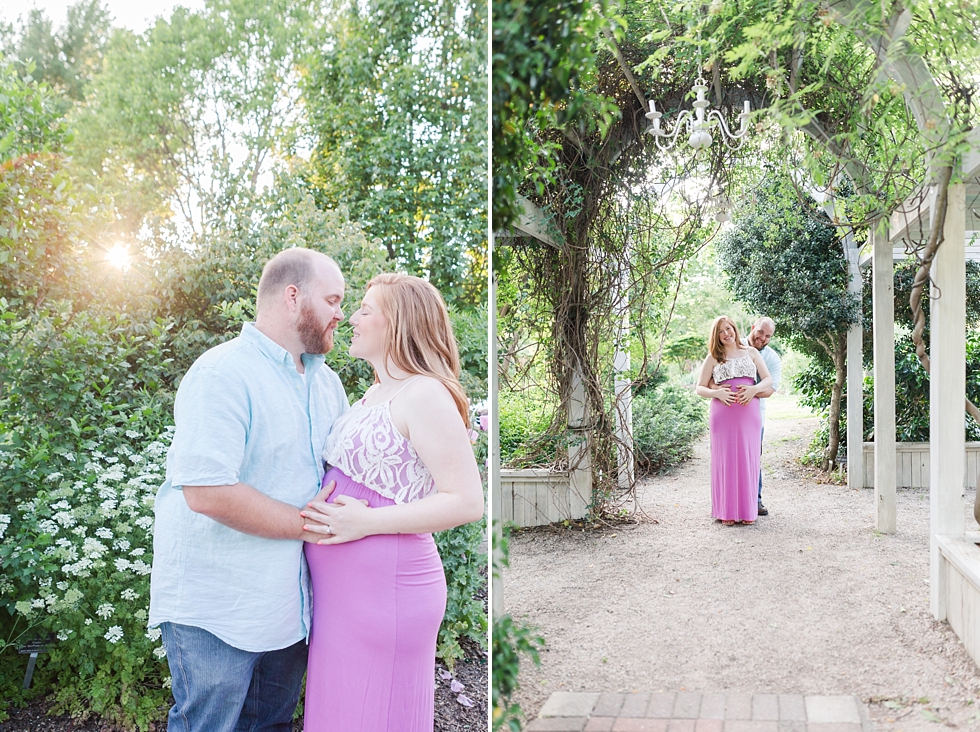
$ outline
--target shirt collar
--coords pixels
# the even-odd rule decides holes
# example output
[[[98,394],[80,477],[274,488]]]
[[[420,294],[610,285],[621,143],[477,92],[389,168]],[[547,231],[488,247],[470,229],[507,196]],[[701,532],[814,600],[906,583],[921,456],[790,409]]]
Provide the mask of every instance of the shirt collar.
[[[284,348],[256,328],[254,323],[247,322],[242,325],[241,338],[255,346],[275,363],[289,367],[295,372],[295,363],[291,354]],[[323,354],[312,354],[305,353],[301,356],[306,370],[306,374],[313,375],[325,361]]]

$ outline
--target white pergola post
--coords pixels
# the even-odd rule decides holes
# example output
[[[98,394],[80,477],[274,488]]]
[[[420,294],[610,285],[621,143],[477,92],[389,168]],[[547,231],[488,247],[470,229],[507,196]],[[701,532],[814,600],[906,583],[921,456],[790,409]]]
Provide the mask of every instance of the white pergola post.
[[[500,476],[499,410],[497,396],[499,392],[499,376],[497,332],[496,282],[491,266],[488,297],[489,319],[488,325],[489,333],[489,415],[490,419],[489,450],[489,476],[491,491],[491,519],[497,519],[492,525],[492,566],[497,565],[501,557],[502,528],[500,524],[502,513],[502,490]],[[492,612],[494,617],[502,617],[504,610],[502,580],[496,573],[492,573],[491,588]],[[493,237],[491,233],[491,248],[493,243]]]
[[[615,408],[617,423],[617,443],[618,487],[623,490],[631,488],[634,482],[635,464],[632,415],[632,381],[629,374],[631,368],[629,350],[630,333],[627,272],[624,267],[620,274],[618,292],[619,302],[615,305],[620,324],[616,342],[616,350],[614,358],[615,384]]]
[[[588,403],[584,381],[577,369],[573,374],[568,409],[568,427],[570,432],[568,449],[569,471],[569,481],[567,503],[571,516],[583,516],[592,499],[592,474],[589,433],[588,428]]]
[[[864,477],[863,438],[863,325],[859,317],[858,322],[851,326],[848,332],[846,361],[847,365],[847,433],[846,438],[848,487],[854,489],[863,489]],[[848,288],[849,292],[856,295],[860,304],[862,296],[863,284],[860,268],[860,254],[854,242],[852,232],[847,233],[844,244],[847,255],[850,279]]]
[[[931,546],[930,577],[931,612],[937,620],[946,620],[949,599],[942,569],[942,558],[937,540],[937,536],[961,536],[965,531],[964,509],[962,502],[965,466],[964,396],[965,392],[965,185],[958,183],[949,186],[943,243],[939,248],[932,270],[930,357],[930,527]]]
[[[893,249],[887,232],[873,232],[873,338],[874,360],[874,480],[876,515],[876,530],[889,534],[896,532],[896,457],[895,434],[895,393]]]

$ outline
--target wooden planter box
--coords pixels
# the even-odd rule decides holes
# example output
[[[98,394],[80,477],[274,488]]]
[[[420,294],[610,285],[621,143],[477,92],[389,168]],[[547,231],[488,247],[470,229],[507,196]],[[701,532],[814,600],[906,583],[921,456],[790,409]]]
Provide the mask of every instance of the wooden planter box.
[[[946,619],[974,661],[980,666],[980,545],[980,533],[968,533],[959,537],[936,536],[936,540],[942,556],[940,578],[946,589]]]
[[[896,486],[900,488],[923,488],[929,486],[930,456],[930,443],[896,443]],[[965,487],[973,487],[977,485],[977,478],[980,471],[980,442],[966,442],[966,454]],[[865,442],[864,447],[864,487],[874,487],[874,443]]]
[[[512,522],[520,527],[540,526],[569,519],[581,519],[586,515],[590,496],[579,496],[570,488],[569,472],[556,472],[546,469],[531,469],[517,470],[503,469],[500,474],[501,494],[501,514],[499,518],[504,522]]]

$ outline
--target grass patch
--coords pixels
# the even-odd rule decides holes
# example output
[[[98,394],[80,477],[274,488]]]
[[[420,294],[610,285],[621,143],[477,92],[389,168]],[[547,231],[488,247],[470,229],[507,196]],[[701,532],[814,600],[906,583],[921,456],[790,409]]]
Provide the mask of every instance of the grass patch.
[[[818,416],[809,408],[799,404],[800,399],[800,395],[794,394],[783,395],[778,393],[767,400],[766,411],[766,420],[785,420],[815,418]]]

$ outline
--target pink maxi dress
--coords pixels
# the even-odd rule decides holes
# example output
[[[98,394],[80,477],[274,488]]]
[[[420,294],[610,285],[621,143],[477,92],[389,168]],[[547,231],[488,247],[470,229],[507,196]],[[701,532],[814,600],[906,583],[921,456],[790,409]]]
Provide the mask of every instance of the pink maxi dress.
[[[446,608],[446,583],[442,564],[431,534],[374,535],[339,545],[304,545],[313,587],[313,613],[305,701],[304,732],[432,732],[434,723],[434,675],[437,634]],[[368,407],[360,401],[335,423],[325,453],[329,467],[323,482],[337,481],[334,494],[367,500],[372,508],[416,501],[436,491],[432,478],[408,440],[394,426],[387,401]]]
[[[754,398],[745,406],[733,402],[729,407],[713,397],[709,410],[709,422],[711,457],[711,481],[712,517],[725,521],[755,521],[758,516],[758,493],[762,426],[759,400]],[[747,355],[714,366],[713,379],[720,386],[725,384],[734,392],[741,385],[755,384],[756,369],[751,357]]]

